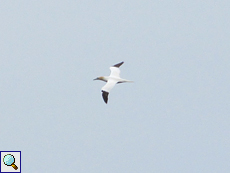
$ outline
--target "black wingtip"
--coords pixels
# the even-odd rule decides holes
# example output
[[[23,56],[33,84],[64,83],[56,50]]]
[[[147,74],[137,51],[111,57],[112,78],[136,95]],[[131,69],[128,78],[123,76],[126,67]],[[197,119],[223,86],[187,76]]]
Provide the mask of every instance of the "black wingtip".
[[[102,96],[104,100],[104,101],[107,105],[108,99],[109,92],[103,91],[102,89]]]
[[[119,63],[114,65],[113,67],[115,67],[119,68],[124,62],[123,61]]]

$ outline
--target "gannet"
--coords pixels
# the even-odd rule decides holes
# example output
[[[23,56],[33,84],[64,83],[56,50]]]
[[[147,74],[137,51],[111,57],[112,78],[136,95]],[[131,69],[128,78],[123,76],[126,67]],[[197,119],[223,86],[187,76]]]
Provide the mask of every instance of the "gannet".
[[[115,85],[115,84],[128,82],[134,82],[132,81],[120,78],[120,71],[119,67],[125,62],[121,62],[117,64],[116,64],[111,67],[110,68],[111,71],[110,76],[101,76],[94,79],[95,80],[101,80],[107,83],[101,88],[102,93],[102,97],[103,97],[105,103],[107,104],[108,100],[108,96],[110,91]]]

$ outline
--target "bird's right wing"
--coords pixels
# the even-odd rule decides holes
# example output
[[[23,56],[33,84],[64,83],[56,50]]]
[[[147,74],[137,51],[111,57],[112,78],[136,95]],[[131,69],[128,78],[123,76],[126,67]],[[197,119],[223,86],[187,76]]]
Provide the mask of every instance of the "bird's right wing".
[[[118,81],[112,80],[114,79],[109,79],[105,85],[103,86],[101,90],[108,92],[110,92],[110,90],[114,87],[117,82]]]
[[[102,90],[102,96],[105,103],[107,104],[108,100],[108,97],[109,93],[105,91]]]
[[[107,104],[108,100],[108,96],[110,91],[115,85],[115,84],[118,82],[112,79],[109,79],[106,84],[106,86],[105,84],[102,88],[102,96],[105,103]]]

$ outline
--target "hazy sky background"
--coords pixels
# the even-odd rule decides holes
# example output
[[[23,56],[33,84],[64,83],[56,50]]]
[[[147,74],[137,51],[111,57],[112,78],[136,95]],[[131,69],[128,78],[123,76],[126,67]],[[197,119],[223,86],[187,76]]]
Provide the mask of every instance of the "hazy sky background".
[[[0,2],[0,118],[0,150],[5,151],[13,150],[22,152],[22,167],[23,173],[50,173],[54,172],[101,173],[197,173],[230,173],[230,71],[230,1],[226,0],[219,1],[209,0],[204,1],[196,0],[181,1],[177,0],[155,1],[151,0],[83,1],[77,0],[19,1],[8,0]],[[122,61],[126,62],[121,67],[121,77],[135,81],[130,84],[119,84],[111,91],[107,106],[101,96],[101,87],[106,83],[99,81],[93,81],[94,77],[110,74],[109,67]]]

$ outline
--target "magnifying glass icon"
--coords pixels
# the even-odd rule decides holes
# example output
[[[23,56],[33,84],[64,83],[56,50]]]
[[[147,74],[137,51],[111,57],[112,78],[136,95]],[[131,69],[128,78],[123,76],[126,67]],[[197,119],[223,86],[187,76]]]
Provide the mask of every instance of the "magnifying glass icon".
[[[8,154],[4,156],[3,160],[4,164],[8,166],[12,166],[16,171],[18,168],[14,163],[15,163],[15,159],[13,155],[9,154]]]

